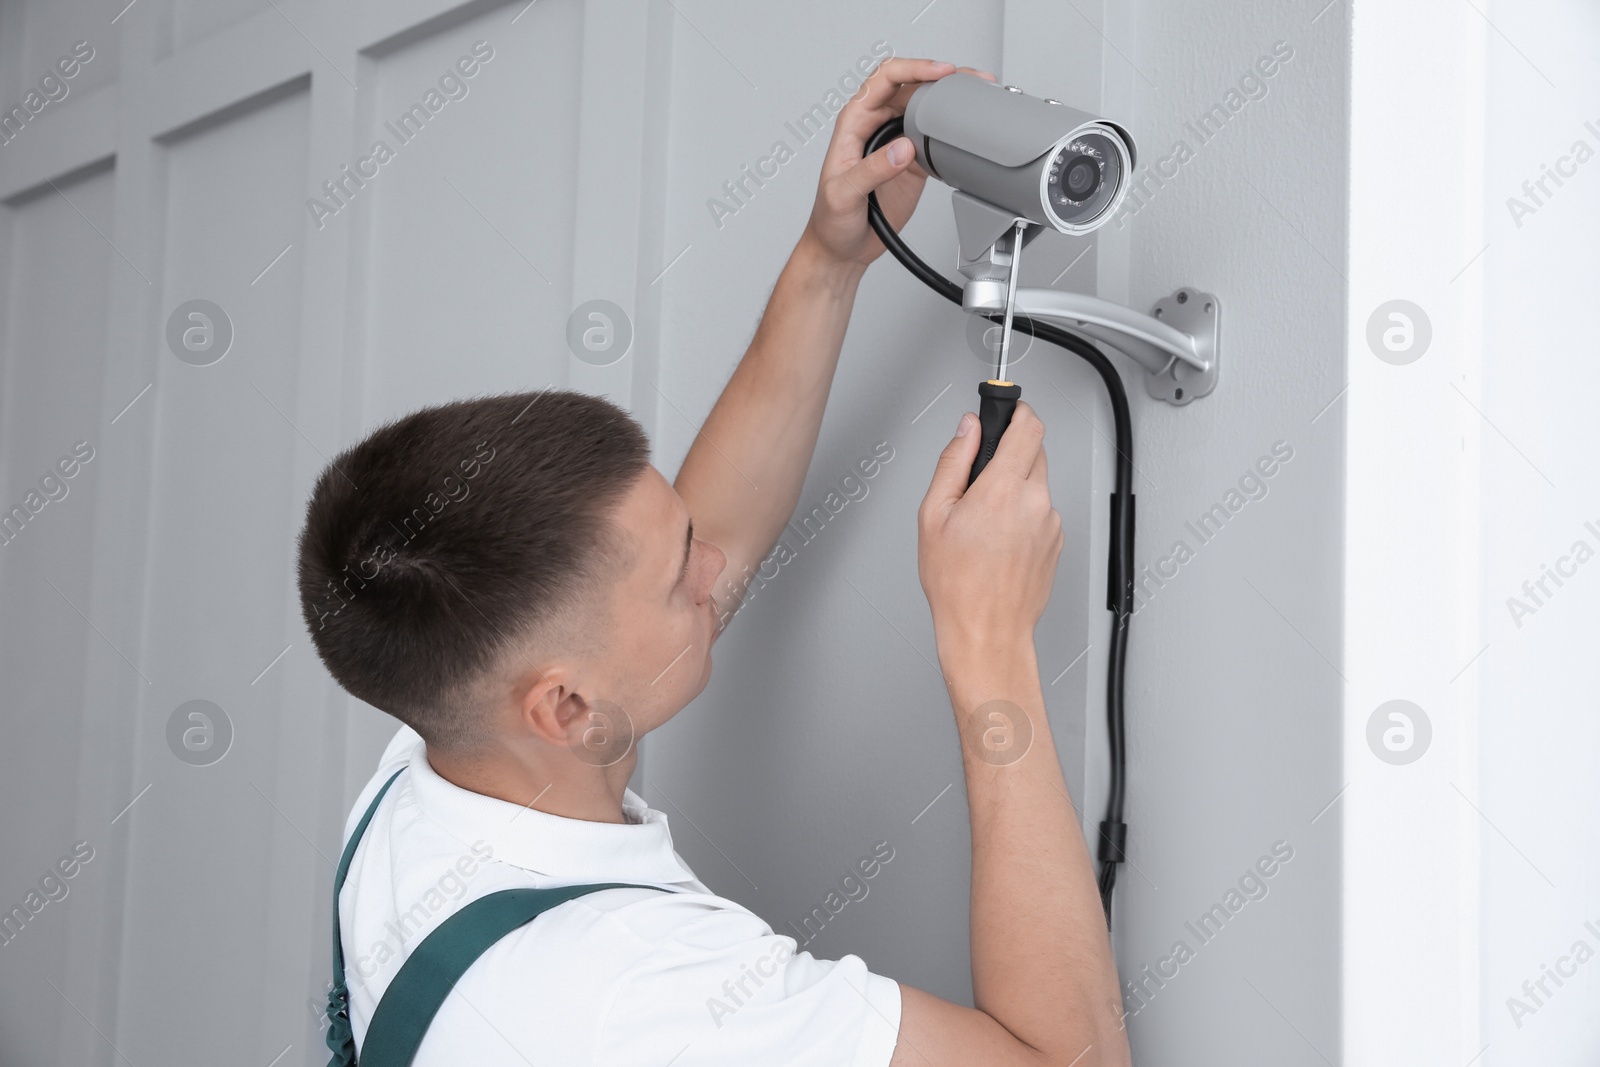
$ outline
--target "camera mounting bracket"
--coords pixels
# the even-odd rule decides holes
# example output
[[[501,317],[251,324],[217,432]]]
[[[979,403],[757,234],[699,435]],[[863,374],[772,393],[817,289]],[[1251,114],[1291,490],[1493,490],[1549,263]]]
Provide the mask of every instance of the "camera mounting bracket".
[[[1148,315],[1093,296],[1043,288],[1017,288],[1013,308],[1015,314],[1047,321],[1117,350],[1145,369],[1148,394],[1179,407],[1211,393],[1217,384],[1220,359],[1220,301],[1216,295],[1185,286],[1157,301]],[[958,270],[967,278],[963,294],[963,310],[987,315],[1004,311],[1015,223],[1024,222],[1023,247],[1044,228],[1039,224],[955,190],[952,199],[959,240]]]

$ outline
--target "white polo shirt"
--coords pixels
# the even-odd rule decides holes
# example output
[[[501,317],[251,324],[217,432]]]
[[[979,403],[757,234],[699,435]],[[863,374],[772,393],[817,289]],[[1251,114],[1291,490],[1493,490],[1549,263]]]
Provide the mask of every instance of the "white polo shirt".
[[[415,1067],[515,1067],[572,1065],[706,1067],[765,1065],[886,1067],[896,1044],[902,1002],[897,982],[870,972],[859,956],[819,961],[744,907],[709,891],[675,852],[666,815],[626,790],[623,803],[627,825],[562,818],[462,789],[432,771],[420,735],[402,726],[346,819],[345,841],[379,789],[397,769],[406,767],[380,804],[354,855],[338,902],[353,1034],[359,1051],[382,993],[416,945],[456,910],[493,891],[616,881],[662,886],[672,892],[637,889],[602,890],[555,907],[496,943],[464,974],[435,1017],[417,1053]]]

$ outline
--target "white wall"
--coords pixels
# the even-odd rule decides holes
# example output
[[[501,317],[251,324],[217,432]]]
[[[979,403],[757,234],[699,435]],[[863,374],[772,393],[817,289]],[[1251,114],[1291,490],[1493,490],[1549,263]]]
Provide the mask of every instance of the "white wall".
[[[1351,684],[1346,710],[1345,1032],[1348,1055],[1358,1062],[1581,1064],[1595,1061],[1600,984],[1585,958],[1598,950],[1592,861],[1597,843],[1592,661],[1584,642],[1595,633],[1596,601],[1581,567],[1559,586],[1544,577],[1547,565],[1571,571],[1576,541],[1593,551],[1594,429],[1582,407],[1593,390],[1587,326],[1598,203],[1587,166],[1572,172],[1575,141],[1600,150],[1600,136],[1584,125],[1600,114],[1593,71],[1594,11],[1583,4],[1358,4],[1355,18],[1349,343],[1351,373],[1347,637]],[[1431,722],[1432,742],[1414,763],[1394,767],[1372,759],[1363,730],[1378,704],[1398,697],[1417,703]],[[1377,360],[1365,336],[1370,315],[1396,297],[1413,301],[1431,326],[1432,341],[1413,362]],[[1529,195],[1521,185],[1560,163],[1571,180]],[[1535,613],[1513,612],[1513,597]]]
[[[1476,478],[1485,436],[1472,406],[1481,406],[1480,339],[1475,315],[1482,299],[1481,276],[1466,267],[1481,246],[1483,86],[1487,28],[1472,10],[1426,3],[1404,6],[1358,5],[1353,22],[1349,344],[1348,475],[1345,752],[1348,787],[1340,804],[1345,814],[1344,1038],[1352,1062],[1462,1063],[1479,1054],[1477,907],[1478,834],[1471,803],[1478,802],[1477,674],[1468,666],[1481,643],[1475,589],[1479,508]],[[1413,703],[1415,761],[1395,764],[1376,758],[1367,735],[1368,720],[1394,699]],[[1368,321],[1397,299],[1427,310],[1407,313],[1417,328],[1412,350],[1386,361],[1369,345]],[[1422,345],[1423,318],[1431,322],[1431,341]]]
[[[1536,3],[1495,3],[1487,64],[1488,116],[1484,134],[1484,254],[1479,262],[1484,292],[1482,458],[1480,470],[1482,656],[1479,676],[1481,756],[1475,828],[1481,841],[1481,1007],[1485,1065],[1536,1063],[1572,1067],[1600,1059],[1600,964],[1569,959],[1578,940],[1600,953],[1600,903],[1595,864],[1600,852],[1600,780],[1594,772],[1600,741],[1593,698],[1600,685],[1592,643],[1600,630],[1600,587],[1592,559],[1559,585],[1546,580],[1539,604],[1522,591],[1523,582],[1540,580],[1546,566],[1571,572],[1576,541],[1600,551],[1600,481],[1594,465],[1596,434],[1590,402],[1600,389],[1592,323],[1595,250],[1600,223],[1600,80],[1594,60],[1600,17],[1591,4],[1550,0]],[[1560,187],[1547,180],[1536,201],[1521,189],[1524,182],[1542,178],[1548,165],[1571,174]],[[1521,987],[1558,967],[1569,976],[1530,999]],[[1572,176],[1574,143],[1582,140],[1590,157]],[[1517,224],[1507,200],[1537,207]],[[1508,599],[1514,596],[1537,612],[1514,617]]]

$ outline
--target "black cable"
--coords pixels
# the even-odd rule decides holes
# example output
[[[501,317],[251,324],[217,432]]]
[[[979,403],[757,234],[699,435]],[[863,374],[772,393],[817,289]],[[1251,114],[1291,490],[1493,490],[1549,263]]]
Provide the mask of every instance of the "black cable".
[[[1124,818],[1126,746],[1124,708],[1124,690],[1128,629],[1133,603],[1134,510],[1131,418],[1124,385],[1109,358],[1090,341],[1050,324],[1013,314],[1013,329],[1058,345],[1085,360],[1102,377],[1113,411],[1116,456],[1111,511],[1107,607],[1113,614],[1108,663],[1106,705],[1110,766],[1106,814],[1100,825],[1097,857],[1103,865],[1097,882],[1109,930],[1117,864],[1125,859],[1126,825]],[[867,195],[870,225],[890,253],[914,276],[941,296],[960,306],[964,290],[928,265],[909,248],[885,217],[874,192]],[[881,126],[864,145],[866,156],[903,133],[903,119],[896,116]],[[999,323],[1003,316],[996,314],[985,316]]]

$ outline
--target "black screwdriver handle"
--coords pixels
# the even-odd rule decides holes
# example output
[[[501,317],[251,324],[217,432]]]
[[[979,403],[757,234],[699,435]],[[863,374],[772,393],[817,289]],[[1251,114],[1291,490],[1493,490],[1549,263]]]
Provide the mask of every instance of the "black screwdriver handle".
[[[987,380],[978,385],[980,399],[979,414],[981,433],[980,447],[971,469],[968,485],[972,484],[993,457],[1002,435],[1008,427],[1021,394],[1020,386],[1012,383],[1002,383],[995,380]]]

